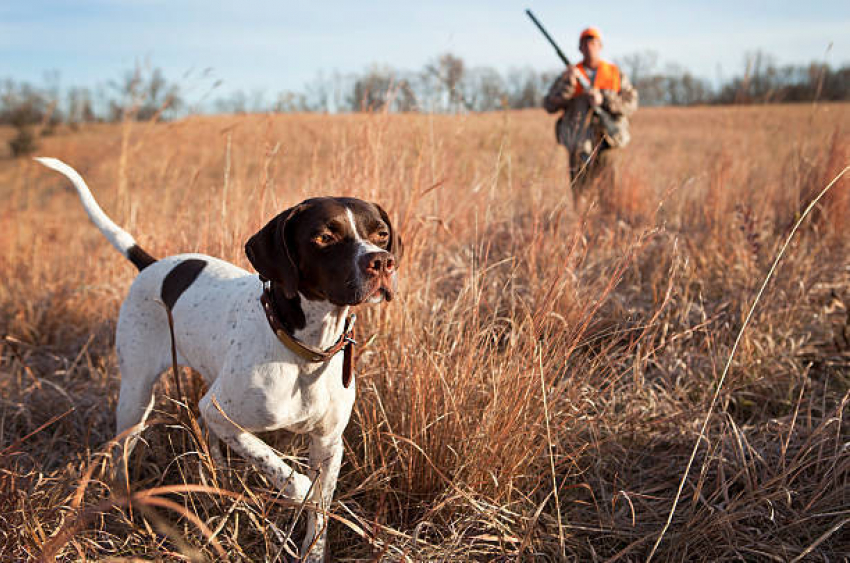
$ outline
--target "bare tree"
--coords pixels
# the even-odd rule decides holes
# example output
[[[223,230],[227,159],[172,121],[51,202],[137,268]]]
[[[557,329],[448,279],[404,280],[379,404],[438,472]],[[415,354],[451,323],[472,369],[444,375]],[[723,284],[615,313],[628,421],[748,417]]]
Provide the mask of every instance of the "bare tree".
[[[217,113],[222,113],[243,114],[248,112],[248,97],[242,90],[232,92],[229,96],[218,98],[214,103],[215,109]]]
[[[9,148],[13,156],[20,156],[32,153],[38,147],[36,139],[38,126],[43,127],[49,119],[55,106],[44,92],[27,83],[16,84],[13,80],[5,80],[0,86],[0,124],[11,125],[16,131],[16,135],[8,142]]]
[[[478,111],[491,111],[499,109],[507,103],[507,93],[504,81],[497,71],[488,67],[472,69],[466,73],[462,87],[473,110]]]
[[[283,91],[278,96],[277,100],[272,107],[273,111],[281,113],[292,113],[299,112],[314,111],[310,105],[305,94],[291,91]]]
[[[658,63],[658,56],[657,52],[650,50],[646,50],[625,55],[616,62],[625,75],[630,79],[637,89],[643,81],[651,78]]]
[[[331,96],[333,92],[333,81],[320,71],[312,81],[305,85],[304,103],[302,105],[303,109],[298,111],[304,111],[307,107],[310,111],[325,112],[329,111],[331,102]]]
[[[72,88],[67,91],[66,112],[66,120],[72,127],[76,127],[78,124],[96,121],[96,117],[93,105],[92,95],[90,90],[86,88]]]
[[[129,116],[141,121],[168,116],[183,105],[177,84],[169,84],[160,68],[149,71],[139,65],[133,70],[125,72],[123,76],[116,80],[109,81],[108,85],[115,95],[109,102],[110,110],[110,120],[116,121]]]
[[[414,78],[401,78],[398,82],[393,95],[393,107],[395,111],[402,112],[409,112],[418,111],[420,107],[419,101],[415,91],[415,87]]]
[[[512,69],[508,72],[506,82],[509,107],[516,109],[524,108],[537,107],[541,104],[542,97],[549,86],[550,79],[550,75],[539,73],[530,68],[523,68],[521,69]]]
[[[354,111],[375,111],[384,109],[389,100],[394,80],[393,74],[390,69],[373,66],[367,73],[355,81],[349,101],[349,107]]]
[[[465,65],[462,59],[450,53],[446,53],[439,56],[436,60],[426,64],[424,74],[433,77],[442,88],[441,96],[442,102],[441,107],[446,111],[452,112],[462,109],[472,109],[461,88],[461,85],[465,71]]]

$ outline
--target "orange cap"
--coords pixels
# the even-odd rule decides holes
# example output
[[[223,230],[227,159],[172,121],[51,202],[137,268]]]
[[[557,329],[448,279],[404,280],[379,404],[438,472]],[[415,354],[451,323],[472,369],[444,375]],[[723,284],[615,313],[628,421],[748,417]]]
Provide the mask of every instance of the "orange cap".
[[[588,27],[581,32],[580,38],[580,42],[587,38],[593,37],[597,38],[601,40],[602,36],[598,28],[594,27]]]

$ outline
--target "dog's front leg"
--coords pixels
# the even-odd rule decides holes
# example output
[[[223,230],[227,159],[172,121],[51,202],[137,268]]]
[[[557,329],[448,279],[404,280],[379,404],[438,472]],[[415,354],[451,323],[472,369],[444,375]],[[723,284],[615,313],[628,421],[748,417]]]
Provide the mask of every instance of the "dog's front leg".
[[[310,499],[316,502],[318,511],[311,511],[308,515],[306,534],[302,546],[301,554],[306,554],[304,560],[308,562],[318,562],[323,560],[325,553],[328,519],[322,511],[328,511],[331,506],[343,454],[342,436],[334,436],[330,437],[315,434],[311,437],[310,454],[310,466],[319,473]]]
[[[264,473],[285,496],[294,501],[301,502],[306,498],[312,483],[308,477],[294,470],[278,456],[270,446],[254,435],[238,427],[221,409],[217,402],[213,400],[213,396],[210,391],[204,396],[199,405],[202,416],[207,425],[209,430],[240,455]]]

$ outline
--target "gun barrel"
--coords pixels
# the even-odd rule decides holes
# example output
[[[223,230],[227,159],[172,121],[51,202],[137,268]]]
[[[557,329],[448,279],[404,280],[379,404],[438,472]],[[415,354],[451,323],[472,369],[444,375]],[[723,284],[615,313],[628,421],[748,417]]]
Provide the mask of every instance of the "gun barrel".
[[[570,62],[554,40],[535,16],[530,9],[526,9],[525,11],[528,16],[552,46],[561,60],[563,61],[566,66],[570,66]]]

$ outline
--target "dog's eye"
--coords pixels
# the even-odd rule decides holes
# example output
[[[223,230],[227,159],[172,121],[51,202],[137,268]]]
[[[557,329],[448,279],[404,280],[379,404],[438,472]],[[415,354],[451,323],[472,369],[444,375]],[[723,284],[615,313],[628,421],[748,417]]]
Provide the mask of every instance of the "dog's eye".
[[[386,231],[382,230],[377,233],[379,239],[384,240],[388,238],[389,237],[389,233]]]
[[[333,235],[329,233],[322,233],[313,238],[315,242],[321,245],[326,245],[332,243],[335,239]]]

